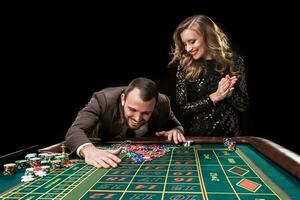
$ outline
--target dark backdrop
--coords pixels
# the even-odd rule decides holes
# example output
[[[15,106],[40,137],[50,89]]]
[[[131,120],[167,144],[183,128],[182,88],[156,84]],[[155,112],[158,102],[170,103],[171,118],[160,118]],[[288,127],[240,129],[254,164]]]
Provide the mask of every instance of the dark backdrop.
[[[159,84],[161,91],[169,95],[173,105],[175,101],[175,70],[167,68],[172,35],[176,27],[185,17],[195,14],[207,14],[228,34],[233,50],[238,51],[245,61],[251,102],[249,110],[241,115],[243,134],[267,138],[299,153],[295,140],[298,130],[297,117],[299,106],[295,97],[299,85],[297,75],[294,71],[299,65],[293,51],[298,34],[295,33],[296,15],[293,4],[285,3],[265,5],[247,3],[232,5],[210,1],[184,1],[175,5],[167,6],[152,2],[126,3],[111,5],[35,5],[34,9],[27,5],[10,6],[4,20],[4,57],[2,65],[1,94],[2,104],[1,155],[35,144],[46,146],[64,140],[64,136],[79,110],[87,103],[93,92],[108,86],[126,85],[133,77],[142,76],[151,78]]]

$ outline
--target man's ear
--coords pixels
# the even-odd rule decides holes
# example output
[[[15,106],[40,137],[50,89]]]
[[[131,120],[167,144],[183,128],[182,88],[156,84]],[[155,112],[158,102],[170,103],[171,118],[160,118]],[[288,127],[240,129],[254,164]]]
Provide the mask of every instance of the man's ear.
[[[124,106],[125,104],[125,95],[126,94],[122,93],[120,99],[121,97],[121,105]]]

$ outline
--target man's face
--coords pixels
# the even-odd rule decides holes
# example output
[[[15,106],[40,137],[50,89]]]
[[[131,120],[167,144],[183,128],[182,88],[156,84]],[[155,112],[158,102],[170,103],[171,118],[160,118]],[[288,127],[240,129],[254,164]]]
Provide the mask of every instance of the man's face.
[[[147,122],[150,118],[155,107],[156,103],[156,99],[154,98],[148,101],[143,101],[140,97],[140,93],[139,89],[136,88],[129,92],[126,99],[124,94],[122,94],[121,99],[122,106],[124,107],[124,116],[128,126],[131,129],[137,129],[139,128]]]

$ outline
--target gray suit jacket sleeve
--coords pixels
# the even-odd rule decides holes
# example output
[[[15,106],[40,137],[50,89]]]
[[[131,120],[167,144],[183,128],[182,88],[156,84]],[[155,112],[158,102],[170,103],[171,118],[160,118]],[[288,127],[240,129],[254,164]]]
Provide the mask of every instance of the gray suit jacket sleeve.
[[[98,126],[101,121],[102,115],[103,117],[103,112],[106,105],[106,100],[104,96],[105,95],[99,95],[93,94],[93,95],[89,102],[78,114],[74,122],[71,126],[67,132],[66,137],[66,144],[69,149],[73,152],[81,145],[85,143],[89,143],[90,142],[89,137],[91,137],[91,135],[96,126]]]

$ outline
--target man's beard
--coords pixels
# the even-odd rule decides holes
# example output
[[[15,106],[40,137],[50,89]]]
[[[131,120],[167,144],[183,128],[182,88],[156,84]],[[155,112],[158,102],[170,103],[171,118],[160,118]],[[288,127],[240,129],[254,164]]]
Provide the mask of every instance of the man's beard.
[[[129,118],[125,118],[126,120],[127,127],[133,130],[137,130],[138,129],[145,124],[145,123],[144,119],[143,121],[138,123],[138,126],[134,127],[130,126],[130,121],[129,123],[130,119],[132,121],[134,120],[132,119],[128,117]]]
[[[129,124],[129,120],[131,120],[130,117],[126,117],[125,112],[124,106],[122,106],[123,108],[123,119],[124,119],[126,124],[129,129],[136,130],[140,128],[143,124],[146,124],[144,123],[143,123],[139,126],[135,128],[132,128]]]

